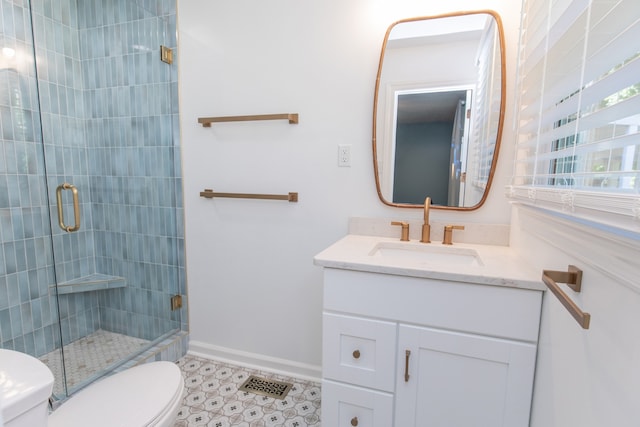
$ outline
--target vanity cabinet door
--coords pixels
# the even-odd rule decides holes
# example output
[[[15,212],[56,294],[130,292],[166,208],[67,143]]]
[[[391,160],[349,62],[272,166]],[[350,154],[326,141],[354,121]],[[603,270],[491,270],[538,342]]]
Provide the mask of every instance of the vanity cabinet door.
[[[395,426],[446,427],[473,427],[484,426],[523,427],[528,426],[536,352],[536,347],[530,344],[494,338],[413,326],[400,325],[399,331],[398,354],[399,360],[397,373]],[[410,353],[407,361],[405,357],[407,349]],[[409,377],[405,382],[405,369]]]

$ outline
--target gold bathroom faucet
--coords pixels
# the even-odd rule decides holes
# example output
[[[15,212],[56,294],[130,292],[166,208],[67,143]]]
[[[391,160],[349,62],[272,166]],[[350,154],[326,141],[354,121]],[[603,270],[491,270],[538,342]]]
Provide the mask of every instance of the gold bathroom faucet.
[[[430,243],[430,233],[429,214],[431,202],[431,197],[426,197],[424,204],[424,222],[422,226],[422,236],[420,241],[423,243]]]
[[[391,225],[398,225],[402,227],[401,232],[401,241],[409,241],[409,223],[404,221],[393,221],[392,220]]]
[[[444,235],[442,244],[447,245],[452,245],[453,243],[452,238],[453,240],[453,230],[464,230],[465,228],[464,226],[460,225],[446,225],[444,228]]]

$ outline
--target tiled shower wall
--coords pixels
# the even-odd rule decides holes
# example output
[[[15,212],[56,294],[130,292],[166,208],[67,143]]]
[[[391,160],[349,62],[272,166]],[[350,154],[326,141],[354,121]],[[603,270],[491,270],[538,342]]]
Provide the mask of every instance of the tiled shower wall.
[[[50,296],[48,287],[53,281],[52,257],[43,158],[35,74],[33,66],[32,42],[27,1],[21,2],[2,0],[0,4],[2,21],[0,38],[0,123],[2,134],[0,161],[0,291],[0,345],[4,348],[14,349],[40,355],[55,347],[57,337],[55,300]]]
[[[177,65],[160,62],[160,44],[176,48],[175,2],[163,1],[146,2],[85,0],[77,2],[80,27],[80,46],[83,68],[89,149],[90,184],[92,200],[96,272],[125,278],[129,286],[100,293],[100,323],[109,330],[145,339],[152,339],[172,328],[180,318],[169,310],[169,297],[178,291],[177,285],[183,275],[180,270],[182,233],[176,228],[183,223],[176,206],[182,206],[180,160],[177,133],[173,132],[177,125]]]
[[[54,281],[52,265],[55,257],[57,282],[65,282],[96,273],[124,277],[128,287],[60,295],[63,340],[68,343],[99,328],[151,340],[172,329],[186,329],[180,311],[169,312],[169,296],[178,293],[185,296],[182,217],[182,188],[179,151],[176,66],[159,62],[159,45],[176,46],[175,1],[32,0],[33,15],[46,163],[42,156],[35,77],[31,52],[30,18],[27,0],[0,1],[3,25],[0,47],[16,46],[14,59],[0,58],[0,118],[4,154],[0,163],[0,258],[0,346],[39,355],[54,349],[56,339],[56,305],[48,288]],[[71,182],[79,188],[82,226],[79,232],[69,233],[50,228],[46,202],[48,193],[53,221],[57,222],[55,187],[62,182]],[[64,192],[65,223],[74,224],[69,192]],[[49,234],[52,230],[54,251],[52,256]],[[44,179],[45,166],[49,182]]]
[[[37,73],[44,148],[45,152],[47,181],[51,217],[57,223],[56,196],[56,187],[67,181],[77,186],[81,204],[81,228],[75,233],[64,232],[57,226],[53,226],[54,260],[56,267],[56,279],[60,284],[95,272],[94,242],[89,177],[87,133],[85,127],[85,98],[79,42],[78,19],[74,0],[62,0],[59,7],[49,1],[31,0],[36,51]],[[100,326],[99,317],[98,296],[94,293],[83,293],[59,297],[63,336],[65,344],[97,330]],[[69,191],[64,191],[65,224],[73,224],[73,207],[70,202]]]

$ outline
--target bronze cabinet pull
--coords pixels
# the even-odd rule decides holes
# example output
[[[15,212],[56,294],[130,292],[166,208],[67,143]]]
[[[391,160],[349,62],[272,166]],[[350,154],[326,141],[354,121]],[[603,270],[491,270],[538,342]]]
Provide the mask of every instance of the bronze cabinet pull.
[[[354,350],[352,354],[354,359],[359,359],[361,355],[360,351],[356,349],[357,350]]]
[[[359,418],[356,417],[352,418],[350,424],[355,427],[356,426],[358,426],[358,419]]]
[[[404,378],[405,382],[408,382],[410,377],[409,374],[409,361],[411,353],[411,351],[410,350],[406,350],[405,355],[405,371]]]

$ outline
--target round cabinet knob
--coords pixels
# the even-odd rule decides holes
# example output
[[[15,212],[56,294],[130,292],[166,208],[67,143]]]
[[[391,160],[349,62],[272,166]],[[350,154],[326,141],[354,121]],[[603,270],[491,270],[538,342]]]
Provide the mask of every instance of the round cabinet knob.
[[[354,350],[352,356],[353,354],[353,358],[358,359],[360,358],[360,354],[361,355],[359,350]],[[356,421],[357,423],[357,418]]]
[[[358,426],[358,419],[359,418],[355,417],[351,419],[351,425],[355,427],[356,426]]]

